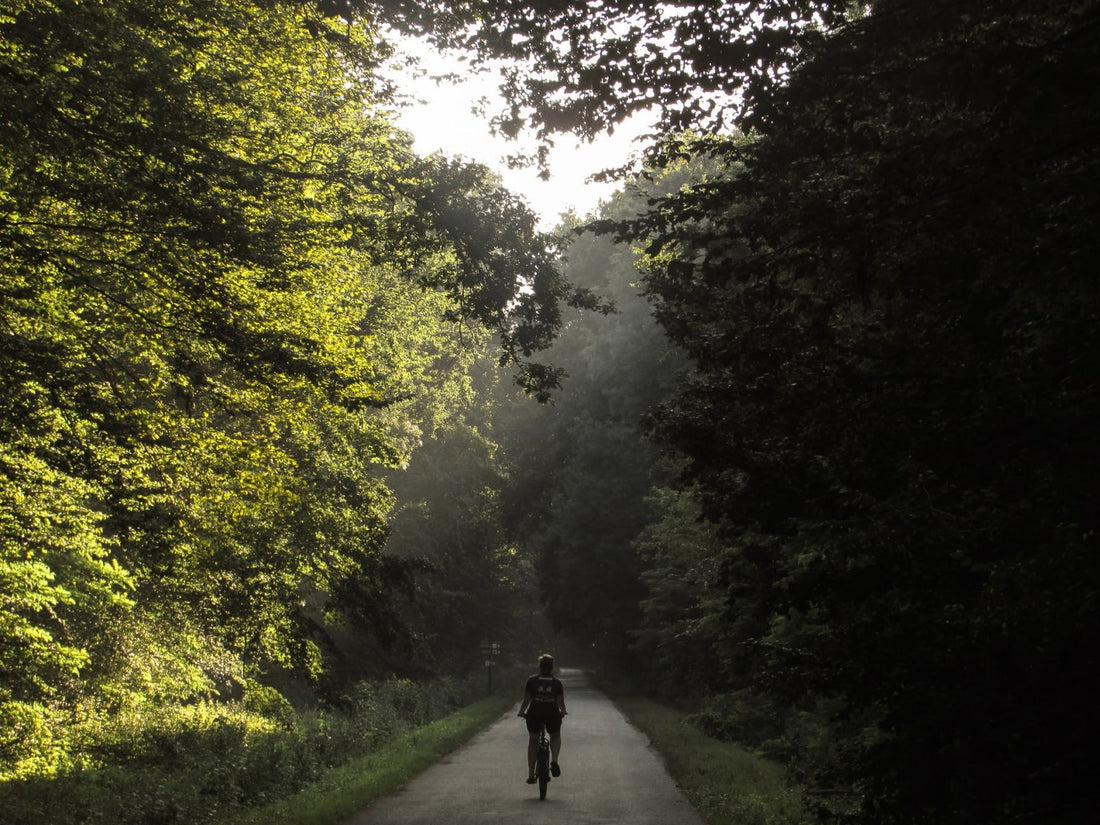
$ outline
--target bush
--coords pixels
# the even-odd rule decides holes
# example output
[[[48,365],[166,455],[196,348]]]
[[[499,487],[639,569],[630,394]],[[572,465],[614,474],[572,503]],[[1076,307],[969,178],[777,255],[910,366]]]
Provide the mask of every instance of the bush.
[[[58,712],[38,703],[8,701],[0,703],[0,782],[36,775],[54,773],[66,760],[69,745],[58,734],[63,729]]]
[[[112,716],[86,717],[72,739],[82,743],[82,763],[90,766],[54,775],[25,775],[0,784],[0,825],[162,825],[211,823],[235,810],[264,804],[304,788],[335,766],[371,752],[397,736],[443,716],[481,697],[480,682],[450,678],[421,684],[402,679],[357,684],[334,706],[295,711],[277,690],[247,683],[242,701],[201,702],[185,706],[151,707]]]
[[[707,735],[723,741],[735,742],[758,749],[765,743],[776,739],[784,731],[784,716],[771,701],[747,690],[712,696],[705,701],[701,709],[690,717],[690,721]]]

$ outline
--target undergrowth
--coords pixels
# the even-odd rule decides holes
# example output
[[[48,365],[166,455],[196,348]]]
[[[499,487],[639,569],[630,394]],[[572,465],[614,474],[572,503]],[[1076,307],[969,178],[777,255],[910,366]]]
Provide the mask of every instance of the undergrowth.
[[[430,724],[403,735],[369,754],[340,766],[300,793],[228,818],[220,825],[334,825],[345,820],[357,811],[396,789],[471,738],[515,704],[514,697],[499,692]]]
[[[670,774],[708,825],[809,825],[812,818],[799,790],[789,779],[782,765],[757,755],[734,743],[720,741],[707,735],[694,725],[686,714],[646,699],[615,696],[615,701],[632,723],[647,735],[654,747],[661,755]]]
[[[81,766],[52,776],[25,777],[0,783],[0,825],[201,825],[221,821],[233,812],[261,806],[305,788],[344,763],[374,751],[403,734],[441,718],[485,694],[481,680],[446,679],[424,684],[393,678],[383,682],[359,684],[333,705],[297,711],[274,690],[259,688],[237,702],[205,701],[183,706],[158,707],[87,722],[72,734],[83,754]]]

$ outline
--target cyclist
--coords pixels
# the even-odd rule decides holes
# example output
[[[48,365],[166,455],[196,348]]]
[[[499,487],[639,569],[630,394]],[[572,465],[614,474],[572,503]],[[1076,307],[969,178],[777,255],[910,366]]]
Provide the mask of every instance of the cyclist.
[[[561,745],[560,732],[563,718],[567,713],[564,700],[564,688],[561,681],[553,676],[554,660],[551,654],[542,654],[538,661],[539,672],[527,679],[518,715],[525,718],[529,734],[528,753],[529,773],[526,784],[536,783],[535,768],[540,726],[545,723],[550,738],[551,756],[551,774],[557,778],[561,773],[558,761]]]

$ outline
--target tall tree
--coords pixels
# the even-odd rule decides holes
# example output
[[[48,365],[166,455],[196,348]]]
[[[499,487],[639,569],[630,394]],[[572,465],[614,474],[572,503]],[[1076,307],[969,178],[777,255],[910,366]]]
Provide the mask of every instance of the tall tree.
[[[747,141],[704,140],[694,145],[721,157],[730,174],[668,201],[647,220],[655,269],[646,280],[664,325],[698,365],[689,383],[656,420],[657,431],[691,456],[690,471],[729,546],[720,577],[731,599],[726,620],[752,658],[729,657],[729,672],[765,695],[820,711],[829,719],[831,744],[802,762],[817,788],[852,787],[865,822],[1076,821],[1092,802],[1081,766],[1097,724],[1084,693],[1097,621],[1089,606],[1100,587],[1089,467],[1096,463],[1096,287],[1087,262],[1096,248],[1096,205],[1083,196],[1097,180],[1096,113],[1074,79],[1095,75],[1096,4],[1003,4],[995,11],[965,4],[885,2],[832,37],[777,96],[777,117],[764,136]]]
[[[566,251],[563,268],[569,279],[613,300],[617,311],[606,318],[592,314],[570,317],[551,351],[553,360],[568,370],[568,380],[549,408],[505,408],[505,460],[515,467],[512,485],[504,501],[513,533],[537,557],[543,595],[555,627],[607,663],[624,664],[629,651],[643,593],[638,556],[631,543],[650,519],[646,501],[657,456],[642,436],[641,419],[646,409],[669,391],[683,360],[656,325],[636,285],[635,251],[589,233],[580,233]],[[602,207],[601,214],[626,218],[643,210],[647,194],[641,189],[619,193]],[[667,173],[661,185],[673,188],[688,174],[683,170]]]
[[[512,108],[500,122],[506,132],[527,117],[542,134],[575,127],[592,132],[652,105],[672,128],[699,127],[701,139],[670,138],[650,153],[653,163],[706,152],[727,170],[659,203],[640,221],[603,224],[626,238],[645,239],[655,260],[646,281],[662,323],[698,367],[656,422],[656,434],[689,454],[688,480],[698,485],[706,514],[726,528],[719,583],[729,592],[727,673],[774,699],[823,713],[834,741],[808,767],[818,788],[848,788],[864,822],[1078,821],[1094,801],[1084,772],[1097,721],[1086,692],[1096,630],[1095,463],[1097,296],[1091,263],[1096,251],[1097,109],[1088,95],[1098,70],[1096,2],[796,2],[761,0],[743,3],[475,3],[447,15],[440,4],[383,4],[405,28],[436,28],[454,43],[473,36],[486,53],[530,59],[508,79]],[[745,140],[713,132],[724,111],[738,112]]]
[[[361,11],[403,32],[422,35],[445,47],[465,49],[479,59],[503,59],[508,107],[496,122],[507,135],[529,125],[544,139],[562,131],[592,137],[637,112],[655,109],[661,115],[659,131],[677,131],[692,127],[713,131],[750,112],[762,123],[771,113],[772,96],[793,67],[817,51],[831,29],[843,23],[854,4],[849,0],[721,0],[717,2],[668,3],[657,0],[554,0],[533,4],[502,0],[475,0],[461,4],[396,0],[325,0],[325,5],[351,15]]]
[[[513,403],[531,404],[501,384],[492,363],[485,360],[475,367],[480,378],[465,402],[455,406],[451,420],[424,439],[407,466],[392,481],[397,504],[391,517],[392,531],[386,553],[417,564],[411,596],[403,610],[403,623],[411,637],[402,655],[422,669],[463,674],[482,667],[481,642],[486,639],[500,643],[505,660],[527,659],[544,636],[546,627],[529,550],[508,536],[503,523],[501,502],[509,483],[509,469],[502,460],[494,421],[501,396],[512,396]]]
[[[371,72],[387,55],[366,23],[348,24],[307,3],[206,0],[177,4],[21,0],[0,13],[0,325],[0,716],[4,717],[0,772],[50,771],[62,764],[64,747],[46,757],[22,731],[133,702],[169,702],[204,694],[267,660],[315,672],[321,663],[313,603],[328,597],[333,613],[363,607],[351,594],[388,598],[382,551],[390,497],[380,473],[403,459],[464,374],[464,327],[497,332],[502,361],[518,365],[526,388],[541,395],[557,381],[554,369],[528,363],[561,323],[559,303],[594,304],[559,276],[553,243],[535,232],[534,216],[481,167],[417,157],[383,114],[391,104]]]

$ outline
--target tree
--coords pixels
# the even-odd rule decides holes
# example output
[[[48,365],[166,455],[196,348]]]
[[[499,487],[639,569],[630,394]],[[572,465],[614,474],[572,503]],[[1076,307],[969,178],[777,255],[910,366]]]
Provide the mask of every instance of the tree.
[[[306,3],[203,0],[181,5],[24,1],[0,14],[0,248],[0,434],[0,580],[5,586],[0,608],[0,703],[7,730],[28,730],[43,720],[56,733],[76,714],[109,713],[129,703],[171,703],[211,694],[272,662],[317,674],[324,632],[313,606],[327,599],[333,615],[352,610],[350,594],[369,595],[380,612],[390,594],[390,571],[382,557],[390,497],[381,474],[403,460],[464,378],[466,328],[497,332],[502,361],[518,365],[526,388],[544,395],[558,379],[554,369],[528,362],[560,325],[559,303],[594,305],[594,297],[573,289],[553,266],[554,242],[535,233],[532,213],[482,168],[416,156],[383,114],[391,102],[371,72],[386,55],[368,25],[344,23]],[[20,735],[4,740],[1,773],[49,772],[64,764],[66,750],[28,752]]]
[[[728,593],[718,584],[725,552],[714,525],[703,518],[695,492],[667,487],[654,487],[647,500],[655,515],[634,541],[641,560],[639,574],[645,589],[634,645],[644,663],[643,672],[653,674],[658,695],[666,701],[691,707],[710,694],[726,692],[721,658],[715,655],[728,631],[723,628]]]
[[[511,533],[537,560],[543,598],[554,627],[605,663],[624,664],[630,655],[631,632],[637,627],[642,590],[638,555],[631,543],[650,519],[646,499],[655,471],[656,456],[639,429],[643,412],[669,390],[683,361],[654,323],[646,304],[637,293],[634,251],[582,231],[568,248],[563,266],[568,279],[614,301],[616,313],[606,316],[572,314],[550,352],[552,359],[568,370],[568,379],[551,406],[535,409],[504,407],[501,415],[505,462],[514,468],[508,492],[502,502]],[[604,215],[631,216],[642,208],[646,194],[643,190],[617,193],[601,210]],[[669,173],[661,184],[674,187],[684,172]]]
[[[544,140],[562,131],[590,137],[621,122],[631,114],[653,108],[661,114],[659,133],[694,128],[713,131],[750,112],[759,124],[770,118],[772,97],[795,66],[822,47],[828,31],[844,23],[854,4],[847,0],[760,0],[673,4],[632,0],[607,0],[598,4],[569,0],[533,4],[496,0],[461,3],[414,3],[397,0],[326,0],[325,5],[349,16],[360,12],[402,32],[425,36],[440,46],[466,50],[479,60],[503,60],[505,69],[504,90],[510,106],[496,121],[506,135],[532,125]]]
[[[726,558],[719,578],[730,598],[727,621],[741,654],[726,653],[731,678],[789,706],[814,709],[829,721],[829,748],[801,756],[814,788],[854,787],[864,822],[1075,821],[1089,793],[1079,770],[1097,721],[1081,692],[1097,621],[1087,608],[1099,585],[1087,466],[1095,463],[1095,324],[1097,292],[1085,262],[1095,247],[1096,208],[1073,193],[1098,174],[1090,142],[1096,114],[1066,79],[1094,71],[1096,9],[1056,4],[1003,4],[995,13],[963,4],[883,3],[830,38],[776,95],[775,121],[758,138],[666,144],[667,152],[710,151],[729,172],[667,201],[643,221],[655,267],[645,280],[663,324],[697,366],[677,397],[655,419],[656,432],[692,457],[687,476],[702,490],[705,511],[722,524]]]
[[[697,127],[702,136],[672,134],[648,154],[656,166],[703,152],[725,171],[660,201],[640,220],[607,221],[599,227],[645,243],[654,260],[645,282],[661,322],[697,365],[676,399],[654,418],[655,435],[691,457],[685,481],[699,490],[705,514],[723,527],[724,558],[716,581],[728,591],[726,675],[776,701],[819,715],[829,727],[830,745],[801,762],[816,788],[850,787],[863,822],[1077,821],[1092,803],[1083,767],[1097,724],[1086,694],[1098,579],[1091,469],[1096,463],[1096,288],[1089,262],[1096,256],[1096,211],[1096,108],[1087,96],[1097,65],[1097,5],[1059,0],[990,4],[884,0],[870,5],[826,2],[470,4],[449,17],[433,3],[420,16],[403,4],[387,4],[400,27],[442,31],[437,40],[461,43],[468,24],[483,53],[531,59],[508,78],[512,107],[499,123],[509,133],[527,118],[543,136],[577,126],[583,134],[612,125],[628,112],[657,106],[667,127]],[[714,131],[732,109],[743,137]]]
[[[489,380],[466,403],[456,409],[456,417],[423,441],[407,468],[392,481],[398,504],[391,517],[392,529],[386,554],[416,562],[418,567],[403,622],[411,636],[402,658],[429,672],[466,673],[483,665],[478,646],[485,638],[500,642],[504,655],[516,661],[535,648],[545,629],[530,552],[507,537],[501,517],[501,501],[508,484],[508,469],[500,459],[500,446],[494,443],[493,408],[504,388]],[[479,374],[492,376],[491,364],[482,363]]]

